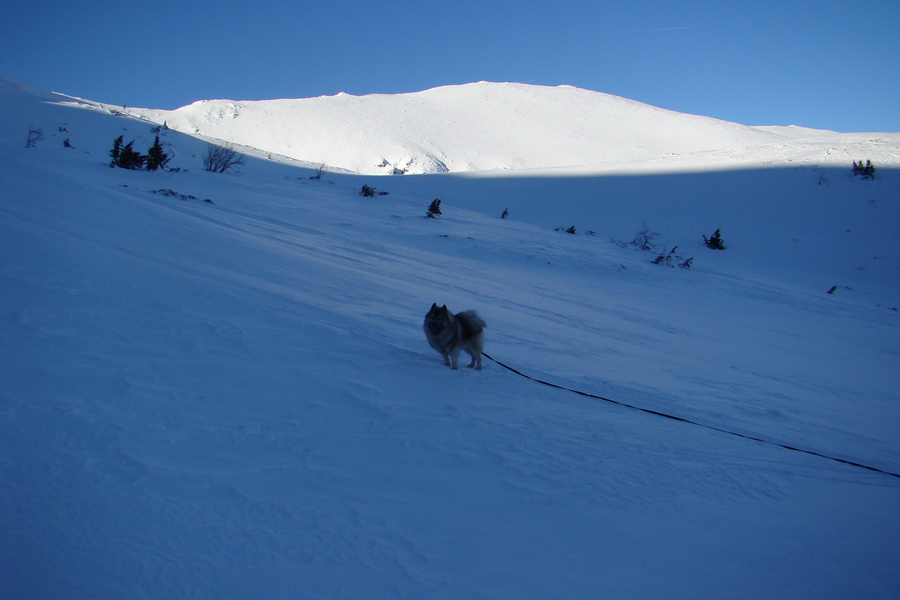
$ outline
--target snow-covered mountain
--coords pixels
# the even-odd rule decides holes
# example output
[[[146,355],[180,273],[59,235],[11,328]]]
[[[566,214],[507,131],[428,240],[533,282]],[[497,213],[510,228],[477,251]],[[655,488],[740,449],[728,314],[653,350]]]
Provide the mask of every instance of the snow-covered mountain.
[[[521,84],[480,82],[404,94],[353,96],[345,93],[315,98],[259,101],[206,100],[172,111],[123,108],[127,113],[185,132],[232,142],[274,154],[362,174],[425,173],[615,165],[653,160],[677,163],[698,153],[719,152],[730,165],[738,159],[751,160],[771,155],[771,161],[801,156],[817,162],[829,162],[829,151],[848,146],[849,138],[838,133],[795,127],[754,127],[666,110],[616,96],[567,86],[553,87]],[[834,158],[845,163],[846,155]]]
[[[521,143],[533,169],[497,171],[503,151],[478,143],[473,131],[430,129],[445,145],[448,167],[494,170],[392,178],[332,172],[314,181],[312,169],[280,155],[272,140],[205,131],[192,135],[157,126],[167,115],[108,106],[0,82],[0,598],[457,599],[844,598],[893,599],[900,585],[897,563],[900,534],[900,378],[900,288],[898,135],[765,131],[709,123],[724,145],[729,127],[742,144],[575,168],[600,159],[556,161],[575,131],[537,146]],[[435,300],[455,310],[477,309],[487,322],[487,352],[533,378],[615,400],[615,404],[536,383],[487,360],[483,371],[446,369],[424,339],[421,318]],[[109,168],[112,140],[120,135],[144,153],[158,135],[172,161],[164,172]],[[212,134],[241,145],[248,158],[238,173],[208,173],[201,164]],[[478,84],[433,93],[505,93],[581,95],[582,91]],[[329,166],[366,171],[363,146],[338,148]],[[878,169],[872,181],[850,174],[850,160],[870,158]],[[664,147],[632,122],[632,147]],[[701,241],[719,227],[727,249],[710,250]],[[655,248],[643,252],[630,243],[643,229]],[[440,219],[422,218],[435,197],[443,199]],[[673,268],[653,262],[677,247]],[[363,184],[390,194],[361,197]],[[630,406],[687,419],[678,422]]]

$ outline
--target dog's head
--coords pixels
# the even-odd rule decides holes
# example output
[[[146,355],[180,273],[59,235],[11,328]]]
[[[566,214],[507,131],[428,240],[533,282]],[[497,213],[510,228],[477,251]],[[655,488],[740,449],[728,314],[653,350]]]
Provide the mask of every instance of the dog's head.
[[[431,308],[426,315],[425,320],[425,325],[432,334],[437,334],[449,324],[452,320],[451,318],[452,314],[445,305],[439,308],[434,302]]]

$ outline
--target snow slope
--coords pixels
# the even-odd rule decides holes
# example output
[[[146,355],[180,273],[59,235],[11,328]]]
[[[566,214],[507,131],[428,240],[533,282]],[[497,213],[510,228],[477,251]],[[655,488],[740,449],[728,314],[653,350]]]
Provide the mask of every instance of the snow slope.
[[[624,98],[568,86],[553,87],[508,83],[479,82],[465,85],[447,86],[409,94],[352,96],[344,93],[329,97],[260,101],[206,100],[172,111],[128,109],[130,113],[184,132],[225,140],[272,153],[363,174],[427,173],[602,165],[653,159],[671,159],[696,152],[727,151],[731,163],[749,148],[758,157],[762,146],[777,156],[787,154],[795,158],[800,140],[811,138],[819,145],[847,146],[841,134],[794,127],[754,127],[661,109]],[[828,153],[817,152],[814,161],[828,160]],[[892,158],[900,161],[895,137]],[[868,157],[883,162],[887,157]]]
[[[23,598],[893,598],[900,587],[900,478],[540,386],[487,361],[485,371],[448,370],[423,339],[420,320],[433,301],[479,310],[488,323],[487,352],[534,377],[727,430],[900,473],[898,386],[900,271],[897,163],[881,164],[874,182],[852,178],[848,164],[731,170],[716,152],[693,154],[682,172],[646,174],[654,165],[633,163],[631,173],[576,170],[386,178],[333,174],[311,181],[312,170],[252,157],[238,174],[209,174],[199,167],[206,142],[169,130],[161,133],[179,171],[152,173],[110,169],[107,152],[118,134],[149,148],[152,123],[96,110],[100,106],[2,84],[0,127],[0,522],[0,598]],[[630,240],[643,222],[660,234],[657,243],[695,257],[690,270],[653,265],[649,253],[610,240]],[[719,226],[728,248],[718,253],[699,244]],[[433,197],[443,198],[441,219],[421,218]],[[854,139],[864,159],[887,147]],[[357,193],[364,183],[391,193],[367,199]],[[44,132],[35,148],[23,148],[29,128]],[[576,236],[554,230],[575,225]]]

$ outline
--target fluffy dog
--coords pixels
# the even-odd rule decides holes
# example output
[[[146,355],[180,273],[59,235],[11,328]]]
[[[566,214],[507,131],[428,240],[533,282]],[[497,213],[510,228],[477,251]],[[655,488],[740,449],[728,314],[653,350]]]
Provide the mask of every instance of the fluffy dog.
[[[482,369],[482,354],[484,342],[483,331],[486,325],[473,309],[453,315],[444,304],[440,309],[435,303],[426,315],[423,326],[426,337],[431,347],[441,354],[445,364],[457,371],[460,351],[464,350],[473,358],[468,367]]]

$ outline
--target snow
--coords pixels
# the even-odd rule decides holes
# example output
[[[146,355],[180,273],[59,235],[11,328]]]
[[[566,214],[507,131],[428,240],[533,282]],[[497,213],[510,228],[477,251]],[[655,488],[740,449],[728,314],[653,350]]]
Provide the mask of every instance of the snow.
[[[781,448],[783,444],[900,474],[897,358],[900,354],[899,134],[777,133],[652,109],[659,129],[680,118],[692,137],[675,150],[645,134],[634,102],[604,97],[603,109],[641,152],[612,162],[565,140],[580,124],[551,138],[552,116],[588,91],[477,83],[394,97],[341,96],[290,102],[320,102],[321,131],[285,117],[276,104],[212,101],[195,106],[235,109],[239,120],[270,109],[269,125],[316,135],[335,155],[294,154],[270,131],[192,129],[167,115],[40,92],[0,79],[0,324],[0,597],[7,598],[811,598],[894,598],[899,587],[900,478]],[[327,171],[320,181],[309,179],[316,163],[350,169],[385,151],[340,137],[364,116],[382,123],[385,139],[412,139],[428,111],[441,109],[480,124],[498,121],[497,88],[522,124],[542,113],[548,120],[503,165],[497,130],[455,132],[441,112],[417,161],[440,145],[449,173],[395,178]],[[435,300],[457,311],[474,308],[488,321],[486,352],[532,377],[773,443],[757,442],[540,385],[486,360],[484,371],[447,369],[423,339],[421,318]],[[173,129],[160,133],[179,171],[151,173],[108,168],[108,151],[119,134],[145,151],[163,120]],[[643,223],[694,261],[690,270],[660,266],[628,243]],[[240,173],[209,174],[200,167],[206,140],[215,136],[236,144],[249,155]],[[873,182],[850,176],[850,161],[869,158],[879,167]],[[428,109],[401,126],[386,116],[416,101]],[[727,250],[707,250],[700,241],[720,227]],[[442,218],[422,218],[434,197],[442,198]],[[358,195],[363,183],[391,193],[370,199]],[[41,128],[44,138],[26,150],[28,128]]]
[[[200,102],[172,111],[129,109],[130,113],[181,131],[241,143],[287,157],[363,174],[391,174],[395,169],[412,173],[506,170],[617,164],[665,157],[670,160],[697,152],[728,151],[728,163],[772,153],[759,147],[769,145],[785,148],[781,154],[794,158],[806,137],[815,145],[846,144],[837,133],[792,127],[754,127],[670,111],[612,95],[567,86],[553,87],[506,83],[479,82],[460,86],[447,86],[409,94],[353,96],[346,94],[313,98],[258,101],[219,100]],[[900,160],[894,137],[887,157],[868,157],[874,160]],[[828,161],[828,156],[818,146],[814,161]],[[842,155],[831,162],[846,162]]]

